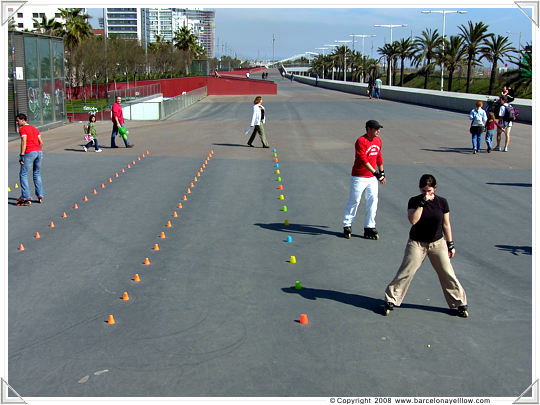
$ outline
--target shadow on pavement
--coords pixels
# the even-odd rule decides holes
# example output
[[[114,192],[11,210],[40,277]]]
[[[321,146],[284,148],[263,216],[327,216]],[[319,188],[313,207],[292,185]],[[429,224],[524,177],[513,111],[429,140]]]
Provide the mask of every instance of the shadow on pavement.
[[[257,223],[253,225],[266,229],[283,232],[302,234],[316,235],[323,234],[333,235],[339,237],[343,236],[341,232],[336,232],[325,229],[328,226],[316,225],[312,225],[296,224],[292,223],[287,226],[282,223],[273,223],[265,224]]]
[[[424,151],[437,152],[454,153],[463,154],[471,154],[472,156],[472,147],[470,148],[458,148],[446,147],[442,147],[438,149],[420,149]]]
[[[368,310],[381,315],[384,303],[384,300],[365,296],[358,294],[351,294],[333,290],[317,289],[306,287],[303,286],[299,291],[294,287],[290,287],[282,288],[282,291],[289,293],[295,293],[306,299],[315,300],[318,298],[332,300]],[[423,305],[411,304],[402,304],[397,310],[401,308],[406,308],[443,313],[450,315],[453,313],[450,309]]]
[[[508,186],[527,187],[532,187],[532,184],[530,183],[500,183],[488,182],[485,184],[490,185],[497,185]]]
[[[248,148],[250,147],[246,144],[242,144],[226,143],[214,143],[211,145],[221,146],[238,147],[244,147]]]
[[[528,255],[532,255],[532,247],[530,246],[521,246],[501,245],[496,245],[494,246],[500,249],[500,250],[512,253],[514,255],[524,254]]]

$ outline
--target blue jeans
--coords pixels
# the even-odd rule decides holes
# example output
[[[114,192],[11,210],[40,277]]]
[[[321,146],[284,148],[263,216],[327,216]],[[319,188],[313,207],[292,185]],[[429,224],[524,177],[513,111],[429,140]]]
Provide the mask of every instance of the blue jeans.
[[[470,132],[472,136],[472,143],[473,149],[478,150],[476,151],[480,152],[481,144],[481,140],[483,129],[483,127],[479,126],[471,126],[470,131]]]
[[[87,148],[91,147],[93,145],[95,146],[95,150],[97,150],[99,149],[98,142],[97,138],[94,138],[94,139],[88,142],[85,146]]]
[[[374,97],[378,98],[379,100],[380,96],[380,90],[379,88],[375,88],[374,91]]]
[[[487,130],[486,135],[486,144],[488,148],[488,149],[492,149],[492,147],[493,135],[495,134],[495,130],[494,129],[492,130]]]
[[[28,181],[28,171],[33,164],[33,179],[35,187],[35,192],[38,197],[43,197],[42,178],[41,180],[40,170],[42,158],[43,156],[42,151],[32,151],[34,152],[27,153],[23,156],[23,160],[24,164],[20,166],[20,171],[21,199],[30,199],[30,195]]]
[[[111,147],[116,147],[115,140],[115,138],[118,134],[118,127],[115,122],[114,124],[113,122],[113,127],[111,135]],[[124,141],[126,148],[129,144],[129,142],[127,140],[127,136],[124,140],[123,136],[122,138]],[[124,124],[121,124],[121,126],[125,128]]]

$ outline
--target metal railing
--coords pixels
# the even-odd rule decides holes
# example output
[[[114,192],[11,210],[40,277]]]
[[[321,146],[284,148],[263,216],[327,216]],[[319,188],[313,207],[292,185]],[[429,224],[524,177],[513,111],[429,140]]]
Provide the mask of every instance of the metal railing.
[[[139,86],[128,88],[107,91],[107,103],[110,104],[114,103],[117,96],[122,97],[122,101],[125,102],[135,100],[139,98],[147,97],[152,95],[161,93],[161,84],[159,83],[152,84],[143,86]]]
[[[175,113],[186,107],[195,103],[207,96],[207,87],[205,86],[166,100],[163,100],[161,103],[160,119],[166,119]]]

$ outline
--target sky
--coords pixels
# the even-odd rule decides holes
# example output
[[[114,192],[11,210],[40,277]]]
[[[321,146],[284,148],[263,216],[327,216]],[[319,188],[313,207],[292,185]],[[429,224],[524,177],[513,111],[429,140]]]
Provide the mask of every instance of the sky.
[[[377,57],[377,49],[390,41],[390,28],[374,27],[374,24],[407,24],[407,27],[392,28],[392,40],[398,40],[405,37],[420,35],[424,29],[437,30],[442,35],[443,19],[442,13],[422,14],[421,10],[466,10],[466,14],[446,13],[446,37],[460,33],[458,26],[462,24],[483,22],[489,26],[488,31],[508,37],[517,48],[521,31],[521,44],[531,43],[532,28],[538,29],[533,23],[513,1],[499,0],[489,1],[479,0],[475,2],[478,8],[471,8],[468,1],[463,8],[457,3],[451,4],[447,2],[435,1],[414,3],[410,8],[396,7],[396,2],[378,2],[379,8],[370,7],[374,2],[357,1],[330,8],[328,4],[293,3],[289,6],[285,0],[275,0],[283,3],[264,2],[264,8],[252,8],[261,7],[261,3],[249,2],[235,4],[234,8],[226,3],[214,4],[200,2],[192,5],[182,4],[181,7],[200,7],[211,8],[216,11],[215,23],[216,55],[226,54],[244,59],[258,58],[279,60],[307,52],[330,52],[316,49],[329,44],[334,44],[336,40],[352,40],[351,34],[377,35],[364,40],[364,49],[367,56]],[[361,38],[356,37],[354,47],[357,51],[362,49]],[[101,17],[102,10],[89,9],[91,14]],[[178,4],[162,4],[163,7],[178,7]],[[98,18],[92,18],[91,23],[97,26]],[[525,10],[531,17],[533,13],[530,8]],[[346,44],[352,49],[353,42]]]

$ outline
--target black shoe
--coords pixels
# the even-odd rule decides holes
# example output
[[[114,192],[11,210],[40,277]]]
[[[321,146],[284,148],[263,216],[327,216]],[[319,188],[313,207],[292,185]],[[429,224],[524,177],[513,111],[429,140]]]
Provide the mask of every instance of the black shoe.
[[[264,146],[263,144],[263,148],[269,148],[269,146]]]
[[[350,239],[352,234],[351,227],[349,226],[345,227],[344,228],[344,232],[343,230],[344,238],[349,239]]]
[[[254,147],[252,144],[248,143],[246,144],[250,147]]]
[[[465,304],[464,306],[459,306],[457,309],[457,316],[464,318],[468,318],[469,314],[468,313],[468,308]]]
[[[379,235],[376,229],[377,228],[364,228],[364,238],[368,239],[377,240],[379,239]]]
[[[130,144],[126,146],[126,148],[130,148],[134,147],[134,144]]]
[[[489,148],[487,149],[487,153],[491,153],[491,150],[493,149]]]
[[[111,146],[111,148],[118,148],[118,146],[114,145],[115,146]]]
[[[394,304],[389,302],[385,302],[383,310],[383,315],[388,316],[391,310],[392,312],[394,308]]]
[[[17,206],[30,206],[31,204],[31,200],[29,199],[24,200],[24,199],[19,198],[18,200],[17,198]]]

